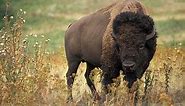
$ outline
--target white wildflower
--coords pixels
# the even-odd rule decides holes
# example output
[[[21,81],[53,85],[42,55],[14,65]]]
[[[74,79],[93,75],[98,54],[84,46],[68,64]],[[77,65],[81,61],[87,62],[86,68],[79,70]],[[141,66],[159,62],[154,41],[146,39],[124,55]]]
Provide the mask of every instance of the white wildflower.
[[[31,74],[29,72],[28,77],[31,77]]]
[[[21,12],[24,10],[20,9]]]
[[[182,43],[180,41],[179,46],[182,46]]]
[[[45,54],[49,55],[49,52],[45,52]]]
[[[10,15],[10,19],[13,19],[15,17],[11,16]]]
[[[21,42],[25,43],[27,41],[25,39]]]
[[[1,46],[5,45],[3,44],[5,43],[0,43]]]
[[[180,53],[180,50],[178,48],[177,53]]]
[[[35,34],[32,36],[37,37],[37,35]]]
[[[24,11],[23,14],[26,14],[26,11]]]
[[[51,39],[48,39],[44,41],[48,42],[51,41],[49,40]]]

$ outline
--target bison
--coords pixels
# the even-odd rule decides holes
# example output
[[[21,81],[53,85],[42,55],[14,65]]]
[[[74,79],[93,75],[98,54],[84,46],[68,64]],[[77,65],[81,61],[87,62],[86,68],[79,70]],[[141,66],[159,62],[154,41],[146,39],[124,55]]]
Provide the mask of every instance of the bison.
[[[125,76],[124,80],[128,81],[128,87],[130,88],[137,79],[140,79],[147,68],[155,52],[156,48],[156,32],[154,23],[152,18],[148,15],[146,11],[140,2],[136,0],[127,0],[125,1],[117,2],[107,7],[101,9],[91,14],[80,19],[69,26],[65,34],[65,47],[66,55],[68,63],[68,70],[66,74],[67,80],[68,92],[69,90],[68,100],[72,100],[72,87],[74,80],[74,75],[77,71],[78,67],[81,62],[86,62],[87,66],[85,76],[87,83],[92,93],[97,100],[99,96],[94,85],[90,79],[89,76],[91,72],[94,68],[98,67],[102,70],[103,74],[102,86],[105,93],[108,93],[108,88],[106,87],[114,81],[111,79],[118,77],[121,70]]]

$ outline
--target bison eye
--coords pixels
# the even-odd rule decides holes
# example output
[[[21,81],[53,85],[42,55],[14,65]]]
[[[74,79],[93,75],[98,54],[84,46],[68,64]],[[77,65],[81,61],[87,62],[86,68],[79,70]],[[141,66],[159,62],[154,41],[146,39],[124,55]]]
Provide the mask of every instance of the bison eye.
[[[144,44],[140,44],[142,45],[139,45],[139,49],[141,50],[144,49],[145,45],[144,47]]]

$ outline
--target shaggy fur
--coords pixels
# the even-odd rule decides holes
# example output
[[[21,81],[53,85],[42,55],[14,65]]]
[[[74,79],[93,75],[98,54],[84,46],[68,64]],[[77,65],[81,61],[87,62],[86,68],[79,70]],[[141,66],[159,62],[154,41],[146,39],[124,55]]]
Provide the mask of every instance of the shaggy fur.
[[[154,24],[153,20],[149,16],[142,14],[130,12],[123,12],[121,13],[117,16],[116,17],[114,20],[113,25],[113,33],[116,35],[120,33],[117,31],[120,31],[121,26],[125,26],[122,24],[127,24],[137,27],[137,29],[141,29],[141,32],[143,32],[147,34],[148,34],[152,33]]]
[[[114,4],[113,3],[113,7],[112,5],[111,8],[104,12],[108,12],[112,15],[110,16],[111,18],[109,24],[108,23],[107,28],[104,34],[102,44],[102,55],[101,60],[103,65],[110,67],[114,67],[117,63],[113,61],[111,61],[115,58],[114,56],[115,54],[111,51],[114,51],[112,47],[114,46],[114,41],[111,35],[113,32],[113,22],[116,16],[120,14],[120,13],[127,12],[131,12],[140,14],[144,14],[147,15],[147,13],[145,9],[139,1],[135,0],[128,0],[124,1],[118,2]]]
[[[121,39],[128,39],[127,44],[129,43],[132,45],[135,41],[136,43],[138,39],[133,36],[126,36],[129,35],[135,35],[133,31],[134,28],[136,28],[139,34],[140,32],[145,34],[141,35],[139,35],[144,37],[144,39],[146,39],[146,35],[151,33],[154,29],[154,23],[152,19],[148,16],[146,11],[140,2],[136,0],[127,0],[122,2],[121,2],[114,5],[108,12],[110,12],[111,16],[111,18],[103,37],[101,62],[102,66],[102,69],[113,78],[119,76],[119,72],[114,70],[116,70],[123,69],[118,65],[122,63],[121,62],[119,55],[119,50],[117,50],[117,44],[116,44],[114,36],[119,36],[120,32],[123,33],[126,28],[126,32],[127,31]],[[129,82],[128,87],[131,87],[133,83],[137,78],[141,78],[143,74],[149,65],[150,62],[155,52],[156,48],[156,32],[153,38],[152,38],[147,41],[145,46],[148,48],[149,52],[149,57],[143,65],[139,66],[143,68],[139,69],[133,73],[127,74],[125,79]]]

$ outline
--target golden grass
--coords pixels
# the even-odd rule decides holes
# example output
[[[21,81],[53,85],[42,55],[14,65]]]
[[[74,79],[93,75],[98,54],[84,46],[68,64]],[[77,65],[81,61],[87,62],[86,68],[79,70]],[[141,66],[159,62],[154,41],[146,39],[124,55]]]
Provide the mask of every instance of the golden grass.
[[[184,91],[184,87],[185,87],[183,83],[185,74],[185,62],[184,64],[185,58],[185,49],[179,46],[175,48],[167,48],[162,46],[158,46],[157,49],[156,53],[148,69],[142,79],[138,81],[139,83],[139,87],[137,90],[137,101],[134,101],[139,105],[143,104],[148,105],[166,105],[170,106],[171,105],[182,104],[184,101],[183,96],[185,94],[179,94],[179,92],[183,93]],[[84,63],[80,65],[80,66],[76,76],[73,88],[73,95],[75,99],[72,105],[98,105],[101,103],[95,102],[94,102],[91,94],[84,77],[85,67],[86,67]],[[122,75],[117,79],[121,80],[121,82],[120,86],[116,87],[114,86],[117,84],[113,84],[111,90],[112,88],[113,93],[111,95],[107,96],[106,101],[102,104],[109,105],[121,105],[130,105],[134,103],[128,101],[132,100],[128,98],[129,96],[125,81],[123,81],[123,77]],[[57,61],[50,62],[55,65],[56,65],[56,68],[61,66],[56,73],[58,73],[61,79],[65,80],[65,74],[67,70],[65,57],[55,54],[57,55],[53,55],[50,57]],[[93,72],[93,80],[98,90],[98,92],[101,92],[101,70],[95,69]],[[66,94],[66,83],[64,83],[64,91]],[[63,95],[64,99],[68,95]],[[65,103],[65,100],[61,102]]]

